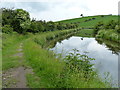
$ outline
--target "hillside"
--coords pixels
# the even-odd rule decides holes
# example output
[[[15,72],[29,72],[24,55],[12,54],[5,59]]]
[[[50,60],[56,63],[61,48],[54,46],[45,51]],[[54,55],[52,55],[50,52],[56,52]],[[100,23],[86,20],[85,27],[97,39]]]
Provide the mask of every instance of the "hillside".
[[[67,23],[78,23],[79,27],[92,27],[96,25],[96,23],[101,22],[106,23],[110,21],[110,20],[114,20],[117,21],[118,20],[118,16],[116,15],[100,15],[96,16],[90,16],[78,18],[70,19],[59,21],[56,22]]]

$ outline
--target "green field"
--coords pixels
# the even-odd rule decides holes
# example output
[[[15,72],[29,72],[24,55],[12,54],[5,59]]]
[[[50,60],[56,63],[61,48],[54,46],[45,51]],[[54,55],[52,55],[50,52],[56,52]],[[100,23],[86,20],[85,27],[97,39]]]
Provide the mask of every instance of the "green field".
[[[107,23],[111,20],[119,21],[118,20],[118,16],[113,15],[115,16],[111,15],[104,15],[104,17],[100,17],[102,16],[100,15],[96,16],[91,16],[78,18],[65,20],[59,21],[57,22],[68,23],[78,23],[79,25],[79,27],[85,27],[86,28],[93,27],[97,24],[96,23],[100,22]],[[96,18],[93,20],[85,22],[85,20],[88,20],[93,18]]]

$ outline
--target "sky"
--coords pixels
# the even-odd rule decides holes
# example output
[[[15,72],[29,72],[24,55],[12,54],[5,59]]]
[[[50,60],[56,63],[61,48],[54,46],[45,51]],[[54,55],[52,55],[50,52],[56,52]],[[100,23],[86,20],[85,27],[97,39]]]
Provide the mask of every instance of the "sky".
[[[0,8],[3,7],[10,8],[14,8],[12,7],[16,8],[14,9],[21,8],[29,12],[30,14],[31,19],[34,18],[36,18],[36,20],[40,20],[53,21],[57,21],[67,19],[76,18],[80,17],[81,13],[82,14],[85,16],[102,15],[107,15],[109,14],[118,15],[118,4],[119,0],[0,0]]]

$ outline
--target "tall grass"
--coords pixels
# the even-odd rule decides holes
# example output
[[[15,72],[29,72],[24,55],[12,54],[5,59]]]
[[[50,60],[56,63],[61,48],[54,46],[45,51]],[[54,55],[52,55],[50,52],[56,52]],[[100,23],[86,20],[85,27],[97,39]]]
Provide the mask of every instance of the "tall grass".
[[[120,34],[115,31],[117,30],[100,30],[96,36],[98,38],[102,38],[113,41],[120,43]]]
[[[2,75],[2,33],[0,31],[0,75]],[[2,89],[2,76],[0,76],[0,89]]]
[[[58,38],[59,38],[72,35],[73,34],[80,30],[81,29],[72,29],[70,30],[56,31],[47,33],[43,33],[39,35],[39,34],[35,36],[34,41],[42,47],[42,48],[48,46],[50,41],[55,39]]]
[[[94,30],[92,29],[82,29],[75,35],[82,37],[93,37],[94,33]]]
[[[19,46],[21,42],[28,38],[28,36],[31,37],[31,35],[21,35],[17,33],[13,32],[15,33],[7,34],[3,33],[2,36],[2,70],[7,70],[11,68],[19,66],[19,62],[18,64],[19,57],[15,56],[14,55],[19,52],[18,51],[17,49],[19,49]]]
[[[59,60],[55,58],[53,53],[42,48],[36,43],[34,41],[30,40],[25,43],[24,53],[25,51],[26,60],[30,65],[33,69],[36,75],[39,77],[37,81],[35,78],[35,77],[30,75],[30,77],[28,74],[28,85],[33,88],[43,88],[47,87],[49,88],[56,87],[56,81],[59,80],[59,77],[58,77],[64,65],[64,63],[59,61]]]
[[[75,67],[72,68],[75,70],[71,71],[71,70],[64,60],[60,60],[60,59],[55,57],[55,54],[51,51],[49,51],[43,47],[47,45],[49,41],[54,40],[55,36],[60,37],[64,35],[67,35],[75,31],[74,30],[70,31],[65,30],[67,31],[60,31],[44,33],[35,36],[34,38],[26,40],[24,43],[24,51],[26,58],[26,63],[32,67],[34,72],[33,76],[32,74],[27,75],[27,79],[28,81],[27,83],[29,87],[34,88],[99,88],[110,87],[110,86],[100,80],[100,78],[98,78],[97,74],[93,73],[89,74],[91,76],[87,76],[89,77],[89,80],[84,77],[85,75],[83,71],[79,70]],[[71,56],[70,59],[72,58]],[[74,63],[74,60],[73,61]]]

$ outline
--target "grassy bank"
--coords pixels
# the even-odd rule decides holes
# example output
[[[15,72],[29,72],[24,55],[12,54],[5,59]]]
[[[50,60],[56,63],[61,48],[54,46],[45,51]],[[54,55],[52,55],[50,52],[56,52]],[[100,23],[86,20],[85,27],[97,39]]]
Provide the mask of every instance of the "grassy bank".
[[[19,45],[22,41],[23,45],[23,49],[25,61],[24,64],[27,68],[28,66],[32,67],[34,74],[27,74],[27,85],[31,88],[94,88],[103,88],[110,87],[108,83],[106,83],[101,79],[98,76],[94,71],[89,74],[88,73],[88,78],[85,77],[85,73],[83,71],[79,70],[75,67],[72,66],[73,69],[69,68],[71,67],[71,64],[68,65],[64,60],[61,60],[61,58],[57,58],[54,56],[56,56],[53,52],[46,49],[49,45],[51,41],[53,41],[58,38],[58,39],[65,36],[65,37],[75,33],[76,31],[77,33],[77,29],[75,30],[67,30],[61,31],[47,32],[34,35],[21,35],[15,34],[7,35],[9,34],[4,34],[3,39],[3,70],[7,70],[11,68],[19,66],[18,62],[19,58],[20,57],[14,57],[13,55],[18,52],[16,51]],[[74,58],[73,61],[75,60]],[[16,37],[17,35],[17,39]]]
[[[26,41],[29,43],[25,43],[25,49],[24,47],[26,59],[30,66],[32,66],[33,69],[35,73],[35,75],[27,75],[27,78],[29,87],[34,88],[94,88],[99,88],[110,87],[108,86],[98,78],[98,76],[92,75],[94,76],[89,76],[89,80],[86,80],[83,74],[85,74],[81,71],[77,71],[71,72],[70,69],[65,70],[66,65],[65,62],[61,61],[58,59],[56,59],[53,53],[44,49],[43,49],[37,44],[31,40],[30,41]],[[28,51],[29,49],[29,53]]]
[[[110,30],[101,30],[97,33],[96,37],[98,38],[102,38],[108,40],[120,43],[120,34],[116,32],[118,31],[114,30],[108,29]]]
[[[70,33],[70,31],[66,31],[68,30],[61,32],[62,31],[52,32],[48,32],[43,34],[43,33],[40,34],[35,36],[35,37],[24,42],[24,51],[26,58],[26,63],[32,67],[34,71],[35,75],[27,75],[27,78],[29,87],[34,88],[94,88],[92,87],[97,88],[111,87],[107,84],[109,83],[105,83],[99,78],[98,78],[97,74],[94,73],[96,72],[92,72],[88,75],[89,77],[89,79],[86,79],[83,71],[77,70],[77,68],[74,68],[74,71],[71,71],[71,70],[63,60],[58,60],[61,58],[55,58],[55,54],[52,52],[47,50],[44,46],[47,46],[50,41],[54,40],[57,35],[58,38],[64,35],[66,35]],[[71,30],[71,32],[74,32],[74,30]]]
[[[17,52],[17,50],[16,50],[18,47],[20,41],[23,41],[21,40],[25,37],[16,33],[12,34],[4,34],[3,32],[2,39],[2,69],[4,70],[8,70],[6,69],[12,68],[18,66],[18,57],[14,57],[14,54],[18,53]]]
[[[72,65],[74,64],[70,63],[69,64],[60,58],[56,58],[55,56],[56,56],[53,52],[46,49],[49,45],[51,41],[53,41],[58,38],[58,39],[64,37],[64,36],[68,36],[77,32],[78,32],[78,29],[74,29],[76,30],[67,30],[50,32],[46,32],[34,35],[28,34],[28,35],[10,34],[12,35],[5,34],[3,37],[4,41],[3,39],[3,69],[4,70],[10,69],[10,68],[19,66],[18,61],[18,57],[14,57],[13,55],[18,52],[16,50],[21,42],[23,43],[23,49],[25,61],[24,64],[27,68],[28,66],[32,67],[34,74],[27,74],[27,85],[31,88],[104,88],[109,87],[111,86],[107,83],[106,83],[101,79],[99,77],[94,71],[90,71],[90,73],[86,74],[86,72],[84,70],[89,66],[86,61],[84,62],[85,59],[84,58],[80,59],[83,60],[81,64],[84,64],[82,68],[84,69],[80,70],[79,71],[78,67]],[[72,60],[73,63],[77,63],[73,61],[79,61],[78,57],[74,58],[70,56],[67,57],[71,57],[67,60]],[[91,59],[86,57],[85,56],[86,60]],[[81,56],[82,57],[86,55]],[[77,65],[80,66],[82,65]]]
[[[43,48],[47,47],[48,45],[49,47],[49,42],[56,39],[57,38],[59,38],[72,35],[72,34],[76,33],[81,29],[73,29],[69,30],[71,29],[67,30],[59,31],[49,32],[41,33],[39,36],[39,34],[34,37],[34,41],[38,44]]]
[[[18,61],[19,57],[15,55],[15,54],[19,52],[17,49],[19,48],[19,44],[25,40],[30,37],[32,38],[32,34],[23,35],[17,34],[19,33],[15,33],[7,34],[3,33],[2,36],[2,70],[4,71],[9,69],[15,67],[19,66]]]
[[[93,37],[94,33],[94,30],[92,29],[82,29],[75,35],[82,37]]]
[[[0,75],[2,75],[2,33],[0,31]],[[0,89],[2,89],[2,76],[0,76]]]
[[[28,83],[29,87],[34,88],[43,88],[47,87],[48,88],[52,88],[57,87],[56,84],[59,79],[60,72],[61,72],[64,65],[65,64],[61,62],[54,57],[53,53],[44,49],[43,49],[37,44],[33,41],[29,40],[31,41],[27,41],[27,43],[25,43],[25,49],[24,47],[25,52],[26,60],[33,69],[35,73],[36,76],[37,74],[37,78],[33,75],[27,75]]]
[[[48,41],[50,41],[58,37],[64,36],[65,34],[68,35],[71,33],[71,34],[75,32],[77,30],[67,30],[63,31],[59,31],[51,32],[47,32],[39,34],[33,35],[34,34],[21,35],[17,33],[6,34],[4,33],[1,35],[2,39],[2,47],[1,45],[2,51],[2,58],[3,56],[2,61],[2,68],[3,70],[7,70],[7,69],[19,66],[17,62],[18,62],[18,58],[20,58],[14,55],[19,51],[16,50],[20,47],[18,47],[20,43],[29,38],[33,38],[34,36],[34,41],[37,43],[39,43],[41,47],[47,47],[49,45]]]

